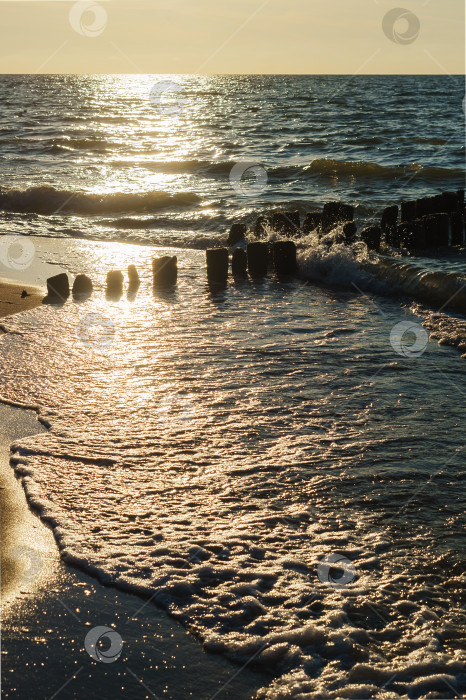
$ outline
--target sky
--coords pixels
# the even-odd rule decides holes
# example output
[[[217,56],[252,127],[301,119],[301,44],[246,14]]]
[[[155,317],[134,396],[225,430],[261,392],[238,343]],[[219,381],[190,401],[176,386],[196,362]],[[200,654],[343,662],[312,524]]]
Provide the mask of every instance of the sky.
[[[465,10],[463,0],[297,0],[114,0],[67,2],[63,0],[0,0],[0,73],[213,73],[390,74],[415,73],[465,74]]]

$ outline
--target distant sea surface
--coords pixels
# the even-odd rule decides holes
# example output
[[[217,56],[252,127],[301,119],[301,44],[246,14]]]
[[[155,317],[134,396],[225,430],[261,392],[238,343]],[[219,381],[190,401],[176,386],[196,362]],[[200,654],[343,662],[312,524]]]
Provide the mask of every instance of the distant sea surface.
[[[57,236],[82,236],[102,240],[125,240],[203,248],[239,218],[252,221],[258,211],[275,207],[295,208],[302,212],[321,207],[325,201],[337,199],[353,203],[362,219],[376,215],[381,206],[464,186],[464,78],[460,76],[182,76],[119,75],[111,76],[0,76],[0,197],[1,227],[7,231]],[[233,188],[229,175],[238,162],[263,167],[256,187]]]

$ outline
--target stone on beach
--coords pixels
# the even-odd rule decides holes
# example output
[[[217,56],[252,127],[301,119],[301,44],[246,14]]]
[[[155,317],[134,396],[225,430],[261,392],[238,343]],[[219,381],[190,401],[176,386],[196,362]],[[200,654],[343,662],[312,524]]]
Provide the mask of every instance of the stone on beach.
[[[79,296],[88,296],[92,293],[93,289],[93,284],[91,280],[87,275],[83,274],[78,274],[73,282],[72,293],[74,297]]]
[[[278,241],[273,243],[272,253],[273,257],[274,270],[277,275],[291,275],[295,273],[297,269],[296,250],[296,244],[292,241]]]
[[[66,273],[62,273],[47,279],[47,295],[46,299],[49,301],[64,301],[70,296],[70,288],[68,276]]]
[[[268,265],[268,245],[264,242],[254,242],[247,245],[247,258],[249,274],[254,277],[259,277],[267,275]]]
[[[153,285],[157,287],[169,287],[175,285],[177,281],[177,256],[161,256],[163,257],[153,259],[152,263],[153,279]]]
[[[229,260],[227,248],[206,249],[206,261],[208,281],[213,282],[222,283],[226,281],[228,276],[228,264]]]

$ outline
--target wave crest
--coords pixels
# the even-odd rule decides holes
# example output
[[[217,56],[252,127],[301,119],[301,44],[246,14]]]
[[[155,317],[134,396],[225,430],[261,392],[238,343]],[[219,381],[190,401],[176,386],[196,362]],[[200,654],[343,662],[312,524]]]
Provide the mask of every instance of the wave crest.
[[[334,176],[351,176],[359,178],[368,178],[389,179],[406,177],[415,174],[418,179],[430,181],[464,178],[464,171],[460,168],[445,168],[433,166],[424,166],[415,162],[409,165],[391,166],[384,166],[377,163],[362,161],[343,161],[323,158],[325,159],[316,159],[304,170],[311,175]]]
[[[153,212],[168,208],[188,208],[193,207],[200,203],[201,198],[193,193],[187,192],[171,194],[161,191],[154,191],[143,193],[124,193],[118,192],[101,194],[57,189],[51,186],[43,186],[20,190],[0,188],[0,211],[23,213],[33,213],[47,215],[59,214],[98,215],[128,212]]]

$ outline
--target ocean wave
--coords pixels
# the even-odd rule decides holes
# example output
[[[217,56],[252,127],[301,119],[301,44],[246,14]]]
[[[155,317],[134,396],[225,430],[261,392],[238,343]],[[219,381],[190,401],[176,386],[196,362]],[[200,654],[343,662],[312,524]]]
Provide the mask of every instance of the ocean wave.
[[[433,145],[444,145],[447,143],[447,139],[431,137],[432,138],[415,136],[408,140],[414,141],[413,142],[415,143]]]
[[[372,162],[360,161],[343,161],[327,158],[317,158],[309,164],[303,165],[268,165],[266,160],[262,161],[258,160],[258,164],[264,166],[270,180],[284,180],[293,178],[336,177],[354,177],[359,179],[374,178],[384,180],[400,179],[415,175],[418,180],[429,181],[459,180],[464,177],[464,170],[460,168],[446,168],[422,165],[417,163],[413,163],[409,165],[387,166]],[[146,161],[139,164],[143,167],[155,172],[178,173],[196,173],[206,176],[228,175],[237,162],[233,160],[212,161],[206,160],[189,159],[189,160],[154,162]],[[295,148],[296,144],[287,144],[286,148]],[[367,141],[363,138],[361,142]]]
[[[142,193],[107,193],[103,194],[54,189],[51,185],[41,187],[32,187],[26,190],[7,189],[0,187],[0,211],[23,213],[33,213],[47,215],[71,213],[81,215],[98,215],[128,212],[153,212],[168,208],[186,208],[195,207],[202,199],[193,193],[186,192],[171,194],[162,191],[154,191]]]
[[[156,162],[146,161],[139,163],[146,169],[157,172],[174,173],[189,173],[200,172],[206,174],[229,174],[237,161],[214,161],[193,159],[187,160],[163,161]]]
[[[118,147],[117,145],[106,141],[105,139],[79,138],[62,138],[58,139],[52,139],[45,147],[46,152],[54,153],[80,151],[91,151],[97,153],[106,153]]]
[[[339,287],[351,290],[360,289],[386,296],[402,296],[427,306],[430,310],[424,309],[422,315],[426,317],[431,329],[435,330],[440,343],[459,348],[461,353],[466,353],[466,320],[446,313],[441,314],[432,312],[433,308],[466,315],[466,272],[449,272],[427,268],[412,260],[400,259],[385,256],[371,257],[364,243],[357,243],[352,246],[337,243],[330,246],[321,245],[312,234],[298,242],[298,259],[300,274],[304,279],[334,287]]]
[[[417,179],[431,181],[457,179],[464,178],[464,170],[460,168],[446,168],[431,166],[424,166],[415,162],[409,165],[391,166],[384,166],[374,162],[358,161],[343,161],[323,158],[325,159],[316,159],[308,166],[303,169],[308,175],[336,176],[366,178],[389,179],[400,178],[416,175]]]
[[[401,292],[407,296],[427,304],[450,309],[462,313],[466,313],[466,274],[451,272],[433,271],[409,262],[381,256],[376,263],[370,263],[370,271],[391,289]]]

